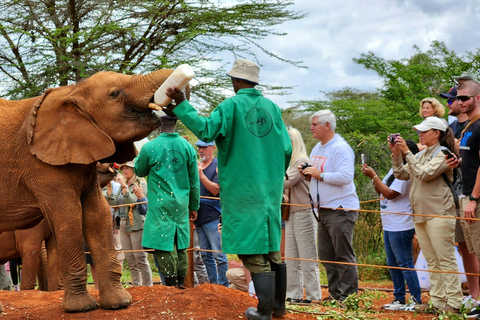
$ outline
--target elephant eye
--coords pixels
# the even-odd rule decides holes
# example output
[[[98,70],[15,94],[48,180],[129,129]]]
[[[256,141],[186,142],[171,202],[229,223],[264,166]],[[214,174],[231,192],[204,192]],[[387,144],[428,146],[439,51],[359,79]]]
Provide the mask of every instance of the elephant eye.
[[[117,90],[116,90],[110,93],[110,96],[114,98],[117,98],[120,94],[122,91],[123,90],[119,89]]]

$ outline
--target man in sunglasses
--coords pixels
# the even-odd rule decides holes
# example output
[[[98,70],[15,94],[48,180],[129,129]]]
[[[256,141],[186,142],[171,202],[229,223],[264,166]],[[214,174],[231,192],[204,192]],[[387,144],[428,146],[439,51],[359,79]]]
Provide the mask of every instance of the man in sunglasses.
[[[439,94],[444,98],[448,99],[446,106],[449,110],[449,115],[457,117],[449,126],[453,132],[456,140],[460,139],[461,134],[469,120],[467,114],[461,112],[459,103],[456,98],[457,94],[457,86],[455,86],[450,89],[448,93]],[[479,268],[476,255],[470,252],[468,248],[462,226],[460,220],[457,220],[455,227],[455,242],[457,243],[462,256],[462,261],[466,273],[478,274]],[[470,298],[468,302],[473,307],[476,303],[476,297],[480,296],[479,285],[479,280],[478,276],[467,276],[468,287],[470,296],[475,298]],[[457,210],[457,216],[461,216],[459,208]]]
[[[480,218],[480,207],[479,203],[480,193],[480,165],[480,120],[480,84],[474,75],[464,73],[455,79],[459,82],[456,99],[462,113],[468,117],[469,121],[465,128],[460,139],[461,166],[463,182],[462,195],[459,200],[460,204],[460,214],[467,219],[462,221],[462,226],[465,236],[465,240],[469,251],[475,253],[477,258],[480,257],[480,221],[469,220],[469,218]],[[447,160],[447,164],[452,167],[458,167],[460,163],[457,159]],[[471,292],[472,299],[480,299],[478,291],[475,293]]]
[[[443,93],[439,95],[447,100],[446,108],[447,107],[449,111],[449,116],[453,116],[457,118],[449,125],[454,133],[456,139],[460,138],[461,133],[465,127],[468,121],[468,116],[460,111],[460,107],[456,99],[457,93],[457,86],[453,86],[447,93]]]

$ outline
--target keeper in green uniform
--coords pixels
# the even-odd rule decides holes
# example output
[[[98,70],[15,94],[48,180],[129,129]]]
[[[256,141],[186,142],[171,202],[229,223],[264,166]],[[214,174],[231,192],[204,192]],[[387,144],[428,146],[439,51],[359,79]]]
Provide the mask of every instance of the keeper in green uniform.
[[[194,221],[200,202],[200,185],[196,152],[188,141],[175,132],[176,117],[172,113],[172,116],[162,116],[162,133],[156,138],[146,143],[142,148],[135,162],[135,173],[139,176],[143,177],[148,175],[148,209],[144,226],[142,243],[144,247],[155,249],[155,255],[160,267],[161,274],[165,285],[183,287],[188,268],[188,262],[187,249],[190,243],[190,232],[189,213]]]
[[[245,313],[248,319],[271,319],[272,315],[279,316],[286,314],[285,304],[286,284],[286,264],[282,262],[280,252],[281,230],[281,217],[280,210],[285,172],[288,167],[291,155],[291,144],[289,136],[281,117],[281,109],[270,100],[262,96],[262,93],[254,88],[258,83],[259,68],[252,60],[238,59],[234,64],[232,70],[228,72],[236,95],[224,101],[216,107],[209,117],[201,117],[186,99],[185,92],[176,88],[167,88],[167,95],[176,101],[176,107],[172,110],[184,124],[202,141],[209,142],[215,140],[218,150],[218,172],[221,198],[222,220],[222,252],[232,254],[238,254],[244,265],[251,272],[258,300],[257,308],[249,308]]]

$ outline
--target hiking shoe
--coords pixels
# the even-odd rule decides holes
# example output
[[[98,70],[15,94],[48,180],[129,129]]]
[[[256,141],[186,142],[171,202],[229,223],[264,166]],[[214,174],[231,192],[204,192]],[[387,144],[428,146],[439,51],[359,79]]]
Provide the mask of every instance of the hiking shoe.
[[[291,303],[297,304],[298,303],[302,301],[302,299],[296,299],[288,298],[287,297],[286,302]]]
[[[385,309],[390,310],[400,310],[405,308],[405,302],[402,303],[401,301],[394,299],[391,303],[383,305],[382,307]]]
[[[407,304],[405,306],[401,311],[408,311],[413,312],[418,311],[415,309],[422,305],[418,302],[415,298],[411,297],[410,302]]]
[[[414,308],[414,310],[411,310],[419,313],[437,313],[438,309],[437,308],[432,306],[428,304],[423,304]]]
[[[447,304],[443,307],[438,309],[438,312],[448,312],[453,313],[460,314],[460,310],[451,306],[448,304]]]
[[[472,311],[479,306],[479,300],[478,302],[475,298],[474,300],[470,295],[466,297],[464,297],[462,304],[465,310],[470,311]]]

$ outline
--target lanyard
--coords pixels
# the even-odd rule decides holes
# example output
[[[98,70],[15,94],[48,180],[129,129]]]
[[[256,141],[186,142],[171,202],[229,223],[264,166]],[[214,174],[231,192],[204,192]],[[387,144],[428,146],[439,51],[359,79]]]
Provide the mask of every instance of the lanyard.
[[[308,192],[310,200],[312,212],[314,216],[318,223],[319,221],[320,223],[320,199],[318,189],[318,179],[317,181],[317,210],[318,216],[315,212],[315,208],[313,199],[309,191],[309,194]]]

